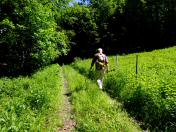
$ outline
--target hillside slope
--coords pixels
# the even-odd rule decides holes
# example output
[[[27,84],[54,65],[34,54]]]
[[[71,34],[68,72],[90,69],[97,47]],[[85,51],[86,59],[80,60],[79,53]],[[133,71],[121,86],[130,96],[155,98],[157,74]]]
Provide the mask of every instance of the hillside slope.
[[[159,50],[155,50],[151,52],[136,53],[122,56],[109,56],[109,60],[110,70],[114,69],[114,71],[108,73],[104,81],[105,85],[105,89],[109,94],[112,98],[115,98],[123,103],[125,109],[134,117],[142,123],[142,127],[146,128],[150,128],[152,130],[157,130],[172,131],[176,130],[176,69],[176,47],[167,48]],[[91,78],[89,71],[91,59],[85,60],[81,60],[77,59],[72,65],[74,68],[84,75]],[[136,56],[138,56],[138,61],[136,64]]]

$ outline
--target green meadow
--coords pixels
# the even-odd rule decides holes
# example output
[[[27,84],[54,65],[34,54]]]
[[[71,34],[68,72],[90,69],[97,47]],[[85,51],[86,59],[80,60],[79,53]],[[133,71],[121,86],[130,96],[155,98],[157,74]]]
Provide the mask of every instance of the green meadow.
[[[168,131],[172,131],[176,130],[176,100],[176,64],[175,66],[176,58],[175,59],[176,51],[175,53],[176,47],[171,47],[173,48],[168,48],[159,50],[155,50],[151,52],[136,53],[127,55],[119,56],[120,55],[114,56],[109,56],[109,62],[110,72],[106,76],[104,82],[104,88],[111,98],[113,98],[122,103],[123,107],[129,114],[141,123],[141,127],[144,129],[148,128],[154,131],[161,131],[159,130]],[[82,74],[92,79],[92,75],[90,71],[89,71],[91,59],[80,61],[78,58],[71,66]]]
[[[106,75],[104,79],[104,85],[103,90],[99,89],[94,78],[94,71],[90,71],[91,59],[82,60],[77,57],[74,62],[69,65],[60,66],[56,64],[48,66],[40,70],[31,76],[12,78],[2,77],[0,80],[0,130],[4,132],[9,131],[55,131],[64,125],[58,112],[62,109],[64,100],[63,96],[64,86],[64,79],[67,81],[70,99],[73,110],[73,117],[76,122],[76,126],[74,131],[89,131],[93,132],[106,131],[135,132],[144,130],[155,131],[172,131],[176,130],[176,64],[175,52],[176,47],[166,49],[156,50],[149,52],[137,53],[126,55],[109,56],[109,64],[110,70]],[[136,62],[136,56],[138,56],[138,62]]]
[[[123,111],[123,109],[120,103],[110,98],[105,92],[101,91],[95,83],[79,73],[79,72],[75,70],[71,67],[66,65],[65,69],[65,73],[68,81],[68,84],[70,89],[73,106],[75,113],[75,118],[77,123],[76,130],[79,131],[93,131],[97,132],[102,131],[117,131],[134,132],[141,131],[140,127],[139,126],[133,119],[129,117],[127,113]]]

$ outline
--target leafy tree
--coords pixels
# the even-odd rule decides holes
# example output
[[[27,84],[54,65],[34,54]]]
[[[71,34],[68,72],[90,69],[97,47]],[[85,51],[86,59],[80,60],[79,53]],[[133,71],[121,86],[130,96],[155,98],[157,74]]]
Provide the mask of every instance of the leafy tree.
[[[66,36],[63,32],[57,31],[57,25],[55,21],[55,12],[51,9],[55,8],[52,5],[48,7],[48,4],[43,4],[36,0],[31,0],[27,1],[23,0],[2,0],[0,4],[0,33],[1,34],[0,43],[1,63],[7,63],[5,70],[10,74],[16,74],[20,72],[32,71],[39,67],[46,65],[50,63],[58,57],[59,55],[66,54],[68,49],[67,43],[69,42]]]
[[[67,10],[62,11],[59,17],[58,21],[58,25],[60,25],[65,31],[69,38],[70,42],[71,51],[69,53],[70,59],[77,56],[84,57],[90,56],[88,55],[91,53],[89,53],[92,49],[93,45],[96,45],[96,37],[98,36],[97,31],[97,26],[95,22],[94,16],[92,12],[88,7],[84,6],[75,5],[74,7],[67,8]],[[80,52],[77,52],[78,51]]]
[[[115,11],[117,6],[115,0],[91,0],[90,3],[91,3],[91,7],[95,10],[96,13],[98,18],[97,21],[100,23],[102,23],[106,21],[108,17],[109,17],[114,14]]]

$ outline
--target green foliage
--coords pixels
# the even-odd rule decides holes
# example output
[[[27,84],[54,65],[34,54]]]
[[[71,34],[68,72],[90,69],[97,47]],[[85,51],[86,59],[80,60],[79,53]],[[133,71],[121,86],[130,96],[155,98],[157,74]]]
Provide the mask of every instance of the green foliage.
[[[94,18],[93,18],[91,10],[87,7],[83,6],[82,7],[77,5],[77,6],[67,8],[67,9],[62,11],[59,15],[59,21],[62,26],[62,23],[64,28],[65,27],[66,29],[73,28],[71,29],[83,30],[84,32],[88,30],[93,29],[95,30],[96,28],[96,23],[94,22]],[[68,25],[63,25],[66,24]]]
[[[95,9],[96,13],[97,18],[98,16],[98,21],[101,23],[105,22],[107,19],[109,17],[114,14],[115,11],[117,7],[116,2],[115,0],[91,0],[91,6]]]
[[[77,123],[76,130],[79,131],[109,131],[126,131],[133,132],[140,131],[140,129],[136,123],[135,124],[134,120],[130,119],[126,113],[122,111],[121,105],[108,97],[106,94],[99,90],[95,83],[91,81],[87,78],[79,73],[69,66],[65,66],[64,70],[65,68],[66,77],[68,80],[68,85],[70,89],[72,101],[75,113],[75,118]],[[75,62],[80,66],[84,66],[87,68],[88,64],[83,63],[79,61]]]
[[[84,54],[84,56],[86,56],[86,52],[90,50],[96,40],[94,39],[98,36],[97,29],[97,25],[95,21],[94,15],[91,9],[85,6],[81,6],[75,5],[74,7],[70,7],[66,9],[61,11],[61,12],[58,16],[58,26],[59,24],[61,29],[62,28],[65,32],[69,38],[71,50],[71,57],[73,52],[74,56],[79,56]],[[81,52],[76,52],[79,50]]]
[[[162,1],[154,0],[81,0],[81,4],[80,2],[79,5],[74,5],[64,11],[68,13],[63,13],[61,21],[60,28],[66,30],[67,35],[69,35],[71,43],[70,42],[71,51],[68,56],[72,59],[75,56],[84,58],[84,57],[88,58],[93,53],[93,49],[100,47],[105,48],[109,54],[115,54],[130,53],[138,51],[147,51],[155,49],[167,47],[175,45],[175,35],[176,27],[175,25],[176,21],[175,17],[173,17],[176,12],[176,10],[174,6],[176,3],[174,0],[160,0]],[[91,15],[90,19],[87,21],[87,14],[85,18],[80,16],[81,12],[85,12],[85,10],[77,12],[78,8],[88,9],[90,13],[86,13]],[[92,28],[92,22],[92,21],[97,28]],[[79,49],[79,53],[77,52]]]
[[[63,81],[61,73],[61,68],[57,65],[52,65],[38,72],[30,77],[20,77],[11,79],[7,78],[0,78],[0,101],[2,102],[0,105],[0,131],[33,131],[54,130],[57,128],[57,125],[61,125],[61,121],[57,114],[58,108],[62,108],[62,99]]]
[[[61,55],[66,54],[68,50],[68,45],[67,47],[68,41],[67,36],[62,32],[57,30],[57,26],[55,20],[55,13],[54,9],[57,2],[48,2],[47,4],[43,1],[41,2],[37,0],[31,0],[23,2],[19,0],[12,1],[8,0],[7,1],[3,0],[0,7],[1,14],[0,23],[0,33],[1,39],[0,43],[1,59],[1,63],[7,63],[7,66],[5,70],[7,73],[16,74],[20,72],[24,72],[31,71],[35,70],[35,69],[49,64]]]

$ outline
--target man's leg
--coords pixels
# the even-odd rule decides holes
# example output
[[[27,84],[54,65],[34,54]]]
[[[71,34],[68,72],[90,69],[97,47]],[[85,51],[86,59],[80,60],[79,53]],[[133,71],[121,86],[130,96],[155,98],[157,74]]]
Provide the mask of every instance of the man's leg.
[[[103,83],[102,80],[98,79],[97,82],[100,89],[104,88],[103,87]]]
[[[103,87],[103,80],[104,74],[104,70],[103,69],[101,70],[97,70],[97,79],[96,77],[98,85],[101,90]]]

